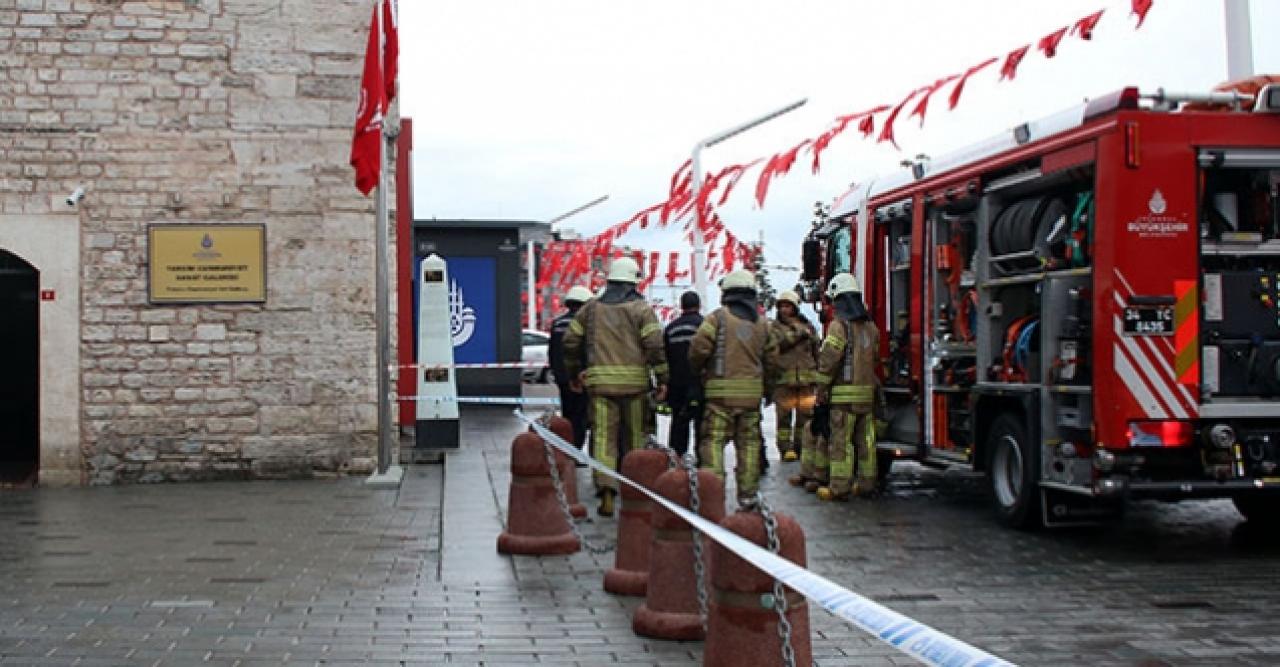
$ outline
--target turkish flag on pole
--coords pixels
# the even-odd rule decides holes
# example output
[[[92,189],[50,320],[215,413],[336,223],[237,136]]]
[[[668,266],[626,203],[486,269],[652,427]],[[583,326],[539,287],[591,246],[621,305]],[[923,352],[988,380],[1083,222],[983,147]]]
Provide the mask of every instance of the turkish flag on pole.
[[[382,127],[389,100],[388,94],[395,91],[395,62],[398,51],[398,39],[394,25],[388,26],[388,19],[394,19],[395,13],[388,0],[379,0],[373,9],[365,60],[350,159],[350,163],[355,169],[357,190],[366,195],[377,185],[382,164]],[[388,70],[392,74],[389,80],[385,76]]]
[[[386,101],[388,105],[395,99],[397,91],[399,43],[398,42],[398,0],[378,0],[383,9],[382,27],[383,31],[383,76],[386,93]]]

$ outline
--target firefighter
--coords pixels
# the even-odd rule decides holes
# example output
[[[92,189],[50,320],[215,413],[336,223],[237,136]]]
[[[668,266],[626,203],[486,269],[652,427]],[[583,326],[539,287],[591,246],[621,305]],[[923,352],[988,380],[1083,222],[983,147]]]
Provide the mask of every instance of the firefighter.
[[[737,454],[736,482],[739,507],[745,509],[753,508],[759,484],[761,461],[761,401],[771,397],[772,385],[777,373],[777,348],[767,320],[757,311],[755,278],[750,271],[740,270],[731,273],[721,282],[722,306],[707,316],[691,343],[689,355],[691,367],[704,378],[705,404],[700,442],[702,466],[712,469],[719,477],[724,475],[724,447],[730,439],[735,443]]]
[[[574,388],[585,388],[588,395],[592,456],[605,466],[617,470],[621,456],[631,449],[642,448],[654,417],[650,414],[651,373],[656,382],[655,400],[665,400],[669,371],[663,354],[661,328],[653,311],[636,288],[641,276],[638,264],[630,258],[618,258],[611,263],[603,293],[582,306],[569,324],[564,340],[565,366]],[[615,480],[597,472],[594,479],[600,501],[598,515],[612,516],[618,488]]]
[[[814,401],[816,360],[818,341],[816,329],[799,311],[800,298],[796,292],[788,290],[778,296],[776,307],[777,318],[770,324],[778,345],[780,374],[775,384],[774,399],[777,429],[777,444],[784,461],[796,461],[808,436]]]
[[[690,370],[688,350],[690,343],[704,319],[700,312],[701,301],[697,292],[687,291],[680,298],[682,314],[668,325],[664,331],[664,347],[670,370],[670,385],[667,398],[671,413],[668,445],[683,457],[689,449],[689,430],[692,422],[695,435],[695,457],[698,453],[697,440],[702,421],[703,403],[701,379]]]
[[[828,470],[816,469],[818,481],[826,483],[816,490],[820,500],[847,500],[851,496],[874,494],[877,478],[875,436],[873,409],[878,381],[875,372],[879,339],[879,333],[866,308],[856,279],[850,273],[839,273],[831,279],[827,293],[833,304],[834,314],[819,353],[818,366],[819,398],[829,406],[830,436],[827,440]],[[855,454],[857,478],[854,482]]]
[[[576,392],[572,387],[571,377],[565,368],[564,355],[564,336],[572,320],[583,304],[593,298],[592,292],[584,286],[574,286],[564,297],[565,312],[553,320],[551,327],[548,351],[549,362],[559,393],[562,414],[573,426],[575,446],[583,447],[586,437],[588,404],[586,395],[580,386]]]

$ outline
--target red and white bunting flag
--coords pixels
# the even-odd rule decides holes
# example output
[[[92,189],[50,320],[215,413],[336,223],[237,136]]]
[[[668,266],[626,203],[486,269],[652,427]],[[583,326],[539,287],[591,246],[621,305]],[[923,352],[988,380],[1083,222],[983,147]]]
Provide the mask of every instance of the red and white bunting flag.
[[[1134,29],[1141,28],[1148,13],[1154,4],[1154,0],[1132,0],[1131,5],[1131,13],[1138,16],[1138,21]]]
[[[773,156],[766,164],[758,178],[756,189],[756,198],[759,207],[763,208],[772,179],[779,176],[786,175],[790,170],[797,158],[799,152],[814,141],[810,139],[806,139],[788,150]]]
[[[1100,10],[1077,21],[1072,27],[1071,34],[1078,34],[1081,39],[1086,41],[1091,40],[1093,31],[1103,15],[1105,10]]]
[[[863,134],[864,138],[868,138],[875,132],[875,118],[874,114],[869,114],[860,121],[858,128]]]
[[[1037,48],[1043,52],[1046,58],[1052,58],[1056,55],[1057,49],[1062,40],[1066,36],[1069,26],[1065,26],[1041,38],[1038,43]]]
[[[728,198],[736,185],[749,168],[750,169],[763,161],[763,159],[756,159],[749,163],[742,165],[735,165],[731,174],[729,174],[717,206],[724,206]]]
[[[931,86],[925,88],[915,107],[908,117],[919,116],[920,120],[920,126],[923,127],[928,106],[928,102],[932,95],[945,85],[959,78],[959,75],[951,75],[937,81]]]
[[[954,87],[949,98],[949,109],[955,109],[963,92],[964,87],[969,78],[978,72],[995,63],[998,58],[992,57],[968,69],[964,75],[962,75]]]
[[[887,141],[891,143],[895,148],[899,148],[894,133],[894,125],[899,114],[908,103],[918,95],[929,90],[929,86],[924,86],[911,92],[898,103],[890,112],[883,122],[880,135],[877,140],[878,143]]]
[[[811,168],[816,174],[820,168],[822,155],[839,135],[855,123],[864,138],[876,137],[878,142],[889,142],[896,147],[895,125],[902,111],[910,109],[909,117],[919,116],[923,126],[931,97],[950,84],[949,108],[956,108],[968,82],[974,75],[1000,62],[999,80],[1015,80],[1019,67],[1034,47],[1048,58],[1054,58],[1066,36],[1077,36],[1082,40],[1090,40],[1104,13],[1099,10],[1032,42],[1011,50],[1002,56],[989,58],[969,68],[961,74],[951,75],[911,91],[894,106],[883,105],[861,112],[837,117],[832,125],[814,139],[808,139],[787,150],[743,164],[732,165],[715,174],[706,174],[697,197],[692,194],[692,161],[687,159],[670,177],[667,199],[604,231],[591,239],[595,256],[621,253],[611,243],[638,221],[642,229],[648,226],[651,214],[659,213],[658,226],[663,228],[671,221],[695,213],[683,227],[685,239],[690,238],[695,227],[700,229],[708,248],[706,268],[713,274],[731,269],[736,261],[751,262],[751,247],[735,238],[716,214],[716,207],[724,205],[743,174],[758,164],[762,165],[754,191],[757,206],[763,207],[773,180],[789,172],[801,151],[808,148],[813,158]],[[1140,29],[1156,0],[1130,0],[1130,7]],[[667,280],[690,272],[676,272],[676,258],[673,254]]]
[[[1017,69],[1026,55],[1030,48],[1029,44],[1013,50],[1008,53],[1002,66],[1000,80],[1008,79],[1012,80],[1016,78]]]

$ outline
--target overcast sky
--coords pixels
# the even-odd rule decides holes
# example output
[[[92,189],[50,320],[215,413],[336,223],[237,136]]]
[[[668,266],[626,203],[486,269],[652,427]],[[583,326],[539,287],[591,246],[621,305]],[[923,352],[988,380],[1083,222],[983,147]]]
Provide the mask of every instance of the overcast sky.
[[[413,118],[415,217],[547,219],[607,193],[609,201],[562,224],[588,236],[665,197],[669,177],[699,139],[806,96],[807,106],[702,153],[706,171],[769,155],[822,132],[833,117],[883,103],[895,103],[910,90],[1027,43],[1100,8],[1107,9],[1091,43],[1069,37],[1051,61],[1033,50],[1012,82],[996,83],[996,66],[970,80],[959,108],[948,112],[944,94],[934,98],[924,127],[903,117],[897,125],[901,152],[848,131],[824,153],[822,173],[811,175],[807,158],[773,186],[763,210],[754,204],[755,173],[747,175],[722,213],[727,225],[744,240],[755,241],[763,230],[768,261],[795,265],[815,200],[829,201],[849,184],[895,168],[902,158],[922,153],[935,156],[1127,85],[1203,91],[1226,78],[1222,0],[1157,0],[1144,26],[1135,32],[1128,0],[895,0],[891,1],[809,0],[802,2],[751,0],[403,0],[401,4],[401,114]],[[1280,73],[1280,44],[1262,39],[1262,27],[1280,25],[1280,1],[1252,0],[1255,71]],[[620,242],[655,250],[684,249],[676,227],[660,232],[631,233]]]

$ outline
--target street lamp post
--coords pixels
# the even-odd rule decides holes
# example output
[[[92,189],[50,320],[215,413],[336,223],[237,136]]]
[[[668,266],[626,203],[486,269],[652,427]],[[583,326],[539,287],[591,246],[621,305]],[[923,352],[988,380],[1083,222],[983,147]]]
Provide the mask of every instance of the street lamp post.
[[[535,242],[531,235],[528,242],[526,267],[527,271],[527,287],[528,313],[527,320],[529,329],[537,329],[536,294],[535,282],[536,278],[535,265],[536,259]],[[548,228],[555,224],[604,202],[608,199],[610,195],[604,195],[553,218],[548,221]]]
[[[705,267],[706,259],[705,240],[702,232],[703,220],[703,212],[696,203],[702,186],[702,176],[700,162],[700,154],[703,149],[712,147],[726,140],[807,104],[807,97],[799,100],[751,120],[710,136],[698,142],[692,150],[691,163],[691,182],[695,213],[695,222],[692,235],[693,247],[693,265],[691,269],[691,277],[694,289],[702,300],[706,299],[707,283]]]
[[[1228,73],[1228,80],[1244,79],[1253,75],[1253,65],[1249,0],[1224,0]]]

